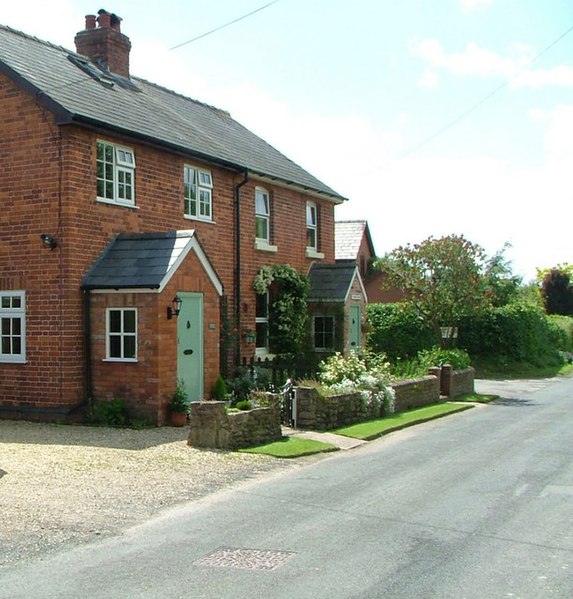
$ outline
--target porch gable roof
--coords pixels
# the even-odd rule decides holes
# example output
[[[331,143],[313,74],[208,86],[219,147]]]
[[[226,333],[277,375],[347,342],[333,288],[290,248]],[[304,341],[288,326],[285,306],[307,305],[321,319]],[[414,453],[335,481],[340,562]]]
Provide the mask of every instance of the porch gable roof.
[[[88,290],[145,289],[162,291],[190,251],[194,251],[216,290],[220,296],[223,290],[221,282],[200,244],[194,230],[148,233],[121,233],[112,240],[84,276],[82,288]]]

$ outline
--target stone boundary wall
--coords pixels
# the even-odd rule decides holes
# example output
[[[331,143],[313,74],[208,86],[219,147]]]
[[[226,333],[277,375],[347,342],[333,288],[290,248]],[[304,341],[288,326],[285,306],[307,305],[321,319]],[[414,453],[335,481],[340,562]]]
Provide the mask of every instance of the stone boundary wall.
[[[392,387],[396,393],[395,402],[395,412],[399,412],[414,408],[436,403],[440,402],[440,380],[437,376],[431,375],[416,379],[406,380],[392,383]]]
[[[314,387],[296,387],[296,427],[301,429],[328,430],[378,417],[381,413],[377,407],[367,405],[358,392],[322,397],[318,393]]]
[[[278,397],[271,407],[254,408],[253,410],[228,413],[225,402],[215,401],[191,402],[190,407],[190,430],[188,440],[188,445],[196,447],[203,447],[232,450],[273,442],[282,438]]]

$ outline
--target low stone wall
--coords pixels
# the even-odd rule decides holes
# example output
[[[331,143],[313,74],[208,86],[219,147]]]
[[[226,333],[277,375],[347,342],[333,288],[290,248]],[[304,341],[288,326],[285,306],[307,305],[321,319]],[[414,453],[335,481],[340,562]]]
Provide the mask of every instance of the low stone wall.
[[[247,411],[228,413],[225,402],[213,401],[205,401],[203,402],[191,402],[190,407],[190,431],[188,439],[188,445],[196,447],[204,447],[233,450],[272,442],[282,438],[278,401],[273,402],[273,406],[257,408]]]
[[[410,409],[436,403],[440,401],[440,380],[437,376],[431,375],[416,379],[406,380],[393,383],[392,386],[396,394],[395,401],[395,412],[401,412]]]
[[[451,365],[443,365],[441,369],[441,391],[442,395],[446,395],[450,398],[454,398],[467,393],[473,393],[474,391],[475,369],[471,367],[463,370],[454,370]]]
[[[296,427],[301,429],[328,430],[378,417],[380,415],[379,410],[367,404],[358,392],[322,397],[318,393],[314,387],[296,387]]]

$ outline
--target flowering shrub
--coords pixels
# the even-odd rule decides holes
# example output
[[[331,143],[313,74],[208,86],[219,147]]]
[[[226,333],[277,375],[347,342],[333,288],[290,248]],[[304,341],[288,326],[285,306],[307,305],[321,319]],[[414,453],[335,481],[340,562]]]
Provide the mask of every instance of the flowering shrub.
[[[367,354],[361,358],[356,353],[352,353],[346,358],[338,352],[325,361],[321,362],[319,376],[320,383],[330,391],[337,394],[359,392],[366,405],[372,408],[375,413],[382,410],[384,414],[394,413],[394,404],[395,394],[390,385],[390,365],[386,362],[384,354]]]

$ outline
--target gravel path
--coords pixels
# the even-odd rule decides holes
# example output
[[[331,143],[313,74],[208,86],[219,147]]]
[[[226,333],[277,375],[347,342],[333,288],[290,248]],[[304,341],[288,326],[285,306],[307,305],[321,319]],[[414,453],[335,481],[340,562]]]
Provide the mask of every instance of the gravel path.
[[[296,467],[295,463],[262,456],[190,448],[186,443],[188,428],[164,428],[137,430],[39,424],[24,422],[0,421],[0,567],[31,556],[60,548],[65,544],[79,544],[104,536],[114,535],[157,514],[161,510],[182,502],[193,500],[233,484],[273,471]]]

